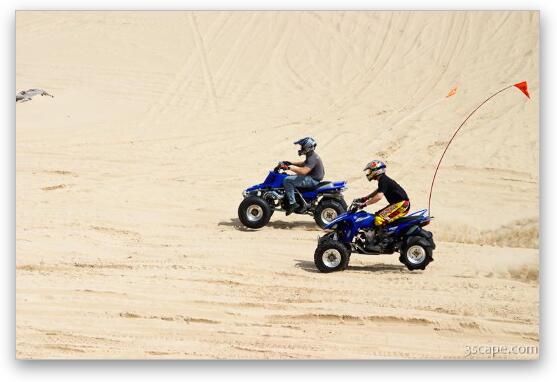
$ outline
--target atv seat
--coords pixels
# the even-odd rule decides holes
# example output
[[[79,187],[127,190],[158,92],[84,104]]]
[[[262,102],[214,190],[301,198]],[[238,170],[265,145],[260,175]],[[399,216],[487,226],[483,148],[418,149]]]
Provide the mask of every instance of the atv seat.
[[[297,187],[297,191],[298,190],[301,192],[306,192],[315,190],[319,188],[328,184],[333,183],[330,181],[320,181],[316,186],[312,187]]]
[[[420,216],[405,216],[407,217],[402,217],[398,219],[397,219],[392,222],[388,224],[389,226],[404,223],[411,222],[416,220],[420,220],[424,217]]]

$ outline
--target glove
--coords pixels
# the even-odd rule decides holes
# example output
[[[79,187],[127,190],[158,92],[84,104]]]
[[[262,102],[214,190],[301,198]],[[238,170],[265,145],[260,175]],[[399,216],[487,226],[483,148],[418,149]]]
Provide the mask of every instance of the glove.
[[[284,162],[282,162],[279,164],[279,168],[282,170],[289,170],[289,165]]]
[[[354,213],[361,209],[365,207],[365,203],[359,203],[355,201],[353,201],[350,207],[350,212],[353,213]]]
[[[288,166],[292,165],[293,164],[289,161],[284,161],[280,162]]]
[[[366,206],[365,202],[360,202],[358,203],[357,201],[356,205],[357,209],[362,209],[366,207]]]
[[[361,204],[365,203],[367,200],[367,198],[365,197],[360,197],[362,198],[358,198],[354,199],[354,203]]]

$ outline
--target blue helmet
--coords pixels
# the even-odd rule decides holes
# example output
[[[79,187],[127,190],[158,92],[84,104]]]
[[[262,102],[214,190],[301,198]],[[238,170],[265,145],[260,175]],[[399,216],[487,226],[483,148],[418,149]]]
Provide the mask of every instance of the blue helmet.
[[[313,138],[309,137],[306,137],[294,142],[295,145],[298,144],[302,147],[299,151],[298,149],[298,155],[300,156],[308,153],[312,151],[316,148],[317,144],[317,143]]]

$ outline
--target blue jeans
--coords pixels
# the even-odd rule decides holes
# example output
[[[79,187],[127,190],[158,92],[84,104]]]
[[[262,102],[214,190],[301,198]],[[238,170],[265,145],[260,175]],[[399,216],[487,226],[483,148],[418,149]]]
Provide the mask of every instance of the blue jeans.
[[[315,187],[319,182],[310,176],[298,175],[292,175],[286,177],[283,181],[283,185],[285,189],[290,205],[295,204],[295,188],[300,187],[308,188],[311,187]]]

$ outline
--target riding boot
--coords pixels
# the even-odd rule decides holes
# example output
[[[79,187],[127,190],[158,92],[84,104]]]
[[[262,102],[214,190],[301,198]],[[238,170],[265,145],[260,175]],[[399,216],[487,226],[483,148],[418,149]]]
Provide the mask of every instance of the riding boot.
[[[286,211],[286,216],[290,215],[291,214],[297,209],[299,208],[299,207],[298,203],[294,202],[294,204],[289,204]]]

